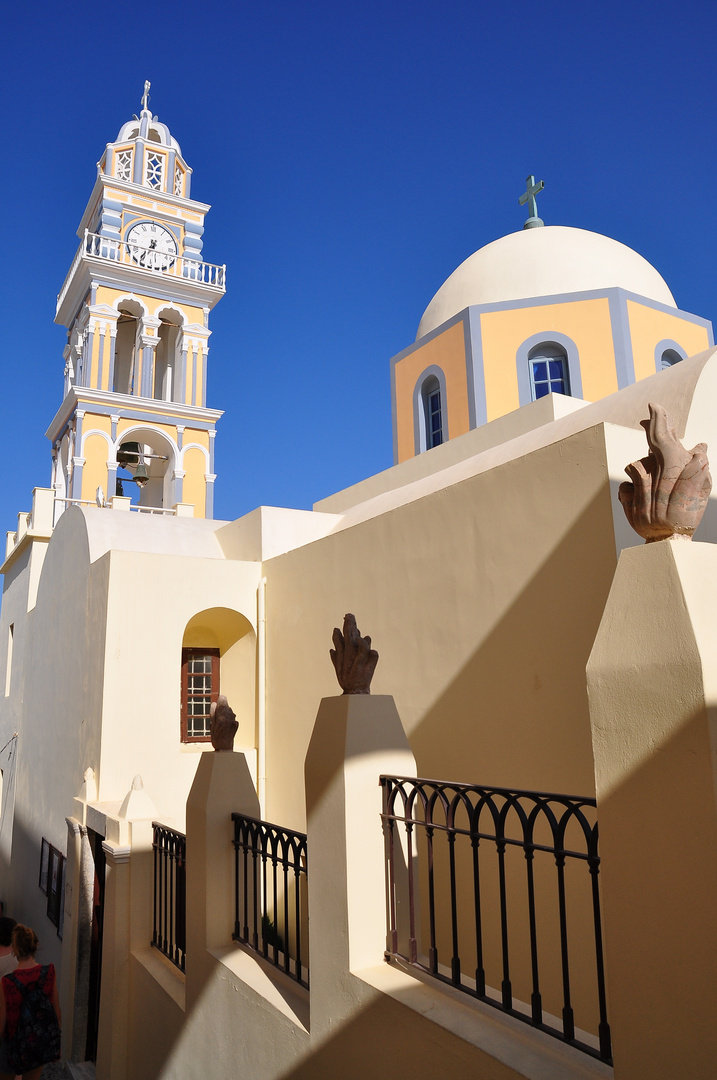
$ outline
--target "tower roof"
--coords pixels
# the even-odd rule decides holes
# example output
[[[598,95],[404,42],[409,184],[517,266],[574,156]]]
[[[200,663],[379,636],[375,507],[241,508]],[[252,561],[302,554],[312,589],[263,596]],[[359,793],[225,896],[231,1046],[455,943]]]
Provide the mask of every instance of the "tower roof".
[[[153,116],[148,107],[150,83],[146,81],[142,101],[143,107],[138,118],[135,114],[131,120],[123,124],[115,141],[116,143],[130,141],[139,138],[171,148],[181,155],[181,149],[177,141],[171,134],[167,125],[159,122],[157,116]]]
[[[608,237],[590,231],[562,226],[540,227],[509,234],[481,248],[465,260],[446,280],[426,308],[418,328],[417,339],[432,331],[454,315],[472,305],[489,304],[579,292],[596,291],[617,287],[672,307],[677,306],[666,283],[654,267],[634,250]]]

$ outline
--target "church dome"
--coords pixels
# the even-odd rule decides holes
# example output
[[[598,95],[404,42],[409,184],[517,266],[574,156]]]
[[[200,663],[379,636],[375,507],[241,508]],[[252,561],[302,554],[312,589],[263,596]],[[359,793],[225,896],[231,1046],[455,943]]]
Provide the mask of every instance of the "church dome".
[[[676,303],[665,281],[649,262],[632,249],[608,237],[590,231],[564,226],[549,226],[522,230],[503,237],[483,247],[467,258],[442,285],[425,310],[418,329],[417,340],[469,306],[523,300],[538,297],[620,288],[674,308]]]

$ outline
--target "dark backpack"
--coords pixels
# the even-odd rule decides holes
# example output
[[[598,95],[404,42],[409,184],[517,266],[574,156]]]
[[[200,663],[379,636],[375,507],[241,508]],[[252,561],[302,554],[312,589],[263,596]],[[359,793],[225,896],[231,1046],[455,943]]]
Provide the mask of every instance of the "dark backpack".
[[[12,973],[7,976],[19,990],[22,998],[19,1018],[14,1034],[5,1038],[8,1062],[16,1074],[22,1074],[57,1059],[60,1055],[61,1035],[54,1008],[45,990],[49,967],[42,965],[38,979],[27,986]]]

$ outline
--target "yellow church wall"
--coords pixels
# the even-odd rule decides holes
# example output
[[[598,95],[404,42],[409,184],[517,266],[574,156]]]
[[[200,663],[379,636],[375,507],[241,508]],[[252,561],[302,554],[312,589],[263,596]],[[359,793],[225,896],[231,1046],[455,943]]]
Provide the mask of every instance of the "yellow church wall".
[[[119,299],[134,299],[148,308],[150,303],[155,303],[155,298],[134,290],[117,288],[106,286],[98,286],[96,290],[96,304],[104,304],[113,307]]]
[[[183,443],[186,446],[193,443],[201,446],[208,451],[209,449],[209,436],[207,431],[185,427]]]
[[[185,473],[182,492],[182,501],[194,505],[194,516],[202,518],[205,516],[206,491],[206,482],[204,478],[207,469],[205,455],[197,448],[189,448],[183,458],[183,466]]]
[[[172,307],[181,311],[187,323],[203,325],[204,321],[204,312],[202,307],[185,303],[177,300],[169,301],[164,299],[158,300],[154,295],[106,286],[98,286],[96,292],[96,303],[114,307],[118,300],[130,298],[142,303],[151,317],[156,317],[158,312],[165,308]],[[149,328],[147,332],[154,333],[153,329]]]
[[[394,368],[398,457],[399,462],[415,456],[415,446],[413,400],[416,383],[423,370],[434,364],[443,371],[446,382],[446,397],[449,438],[469,431],[469,412],[467,388],[464,324],[460,321],[398,362]]]
[[[177,435],[176,426],[161,423],[157,423],[154,419],[155,411],[150,409],[144,410],[138,407],[137,413],[146,412],[146,420],[130,419],[123,418],[119,420],[117,426],[117,437],[120,438],[127,430],[136,428],[138,424],[147,423],[151,423],[152,429],[163,433],[171,440],[176,443],[177,439]],[[161,411],[162,401],[157,401],[158,411]]]
[[[109,416],[87,412],[85,412],[83,423],[83,431],[89,434],[93,430],[98,430],[103,432],[110,436],[111,434],[111,420]]]
[[[481,332],[488,422],[520,407],[516,359],[519,347],[532,335],[556,331],[568,336],[575,342],[579,353],[583,398],[592,402],[618,390],[608,298],[600,298],[557,304],[482,313],[481,318]]]
[[[100,434],[89,434],[83,443],[85,463],[82,474],[82,487],[81,498],[94,501],[97,489],[100,485],[107,497],[108,476],[107,463],[109,452],[109,446],[107,440]]]
[[[202,326],[204,319],[204,313],[201,307],[190,305],[178,300],[173,300],[171,303],[166,300],[158,300],[154,297],[150,297],[145,300],[152,316],[157,317],[159,312],[166,308],[176,308],[180,309],[184,316],[187,323],[198,323]]]
[[[662,339],[671,339],[681,346],[689,357],[709,347],[709,337],[707,328],[684,319],[677,314],[672,314],[649,307],[632,300],[627,300],[627,309],[634,361],[635,379],[641,379],[655,374],[655,347]]]

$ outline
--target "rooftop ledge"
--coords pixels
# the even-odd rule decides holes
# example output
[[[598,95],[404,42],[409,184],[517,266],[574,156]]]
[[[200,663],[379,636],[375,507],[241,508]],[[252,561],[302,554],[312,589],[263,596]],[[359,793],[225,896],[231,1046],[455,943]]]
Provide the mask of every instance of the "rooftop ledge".
[[[34,542],[46,543],[50,540],[54,527],[62,511],[57,509],[60,503],[65,510],[70,505],[80,505],[93,506],[102,511],[130,511],[167,516],[184,517],[194,517],[194,504],[178,503],[170,508],[132,505],[130,497],[113,496],[108,503],[100,507],[96,501],[62,498],[58,497],[53,488],[34,488],[31,511],[18,513],[18,527],[16,531],[7,531],[6,536],[5,560],[0,567],[0,574],[5,574],[11,567],[22,552]]]

